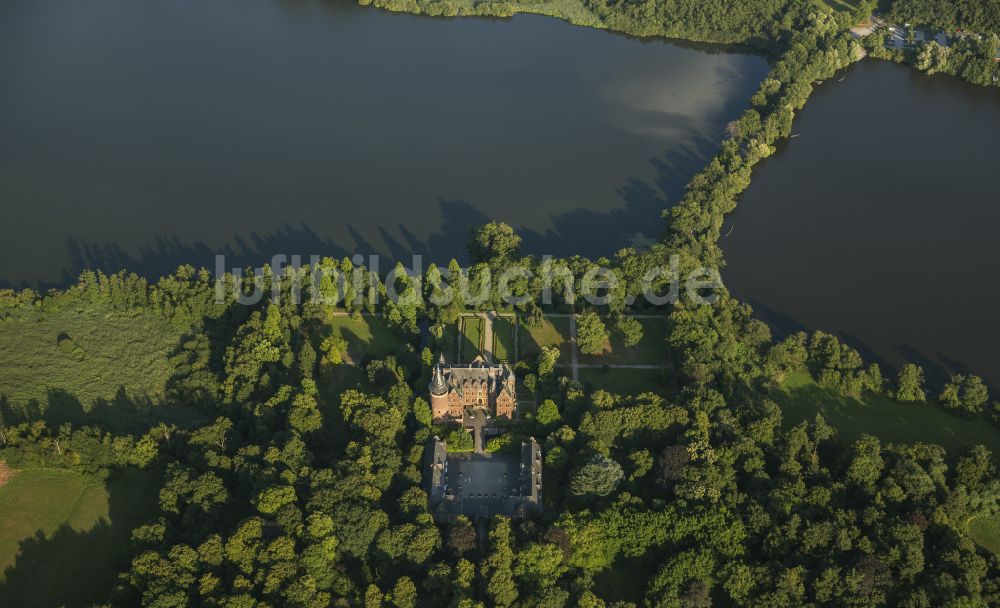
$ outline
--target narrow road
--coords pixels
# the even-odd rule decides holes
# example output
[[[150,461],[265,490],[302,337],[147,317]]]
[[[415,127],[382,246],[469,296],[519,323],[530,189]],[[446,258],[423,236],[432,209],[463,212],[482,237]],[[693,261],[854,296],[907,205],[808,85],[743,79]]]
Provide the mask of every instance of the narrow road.
[[[481,337],[483,342],[482,352],[487,364],[493,365],[493,345],[494,323],[496,316],[496,312],[490,311],[491,312],[481,313],[479,315],[483,320]]]

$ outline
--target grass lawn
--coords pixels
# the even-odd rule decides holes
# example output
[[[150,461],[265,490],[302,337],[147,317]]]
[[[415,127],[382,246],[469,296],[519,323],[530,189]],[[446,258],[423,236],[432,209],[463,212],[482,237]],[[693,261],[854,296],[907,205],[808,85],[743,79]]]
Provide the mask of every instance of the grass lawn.
[[[89,605],[107,600],[119,571],[129,564],[131,529],[157,515],[160,472],[154,471],[125,470],[105,483],[92,481],[74,472],[61,470],[25,470],[18,472],[0,491],[0,605],[23,608]]]
[[[663,395],[668,389],[667,382],[667,370],[657,369],[628,369],[580,368],[579,373],[580,382],[592,389],[603,389],[613,393],[634,395],[645,392],[652,392]]]
[[[995,555],[1000,556],[1000,514],[987,518],[981,518],[972,520],[968,526],[968,530],[971,537],[979,546]]]
[[[164,416],[152,406],[162,403],[168,382],[176,372],[175,364],[170,361],[172,355],[182,342],[185,331],[155,314],[125,314],[96,307],[88,309],[69,308],[57,311],[47,311],[34,318],[0,321],[0,403],[14,411],[35,419],[43,415],[53,421],[94,422],[89,415],[105,405],[109,410],[100,414],[126,415],[131,408],[133,414]]]
[[[545,317],[539,327],[533,327],[527,324],[524,318],[520,319],[519,336],[519,351],[518,356],[523,359],[536,357],[542,346],[557,346],[560,350],[560,362],[569,364],[571,357],[571,345],[569,340],[570,334],[568,317]]]
[[[771,395],[783,409],[785,427],[790,427],[804,420],[811,420],[821,412],[828,422],[837,428],[842,439],[852,441],[864,433],[876,436],[884,442],[918,442],[939,444],[952,453],[976,444],[982,444],[1000,457],[1000,429],[981,419],[967,418],[952,414],[933,404],[923,403],[899,403],[884,397],[850,398],[820,387],[806,374],[795,374]]]
[[[643,336],[639,343],[632,347],[625,346],[622,333],[608,320],[604,320],[608,330],[609,338],[605,343],[602,353],[595,355],[586,355],[580,354],[579,359],[580,363],[589,364],[635,364],[662,365],[667,362],[666,327],[666,318],[640,318],[639,321],[643,328]]]
[[[351,363],[359,363],[368,358],[380,358],[394,353],[400,344],[400,339],[385,323],[381,317],[363,316],[356,319],[349,316],[331,316],[328,321],[331,331],[346,340],[348,347],[346,362]]]
[[[460,347],[460,363],[469,363],[482,353],[482,322],[482,318],[477,316],[463,316],[459,320],[461,330]]]
[[[1000,555],[1000,513],[992,517],[981,519],[973,519],[969,524],[969,536],[981,547],[994,555]]]
[[[508,362],[512,361],[516,358],[515,347],[515,338],[516,318],[509,316],[498,316],[494,322],[493,345],[493,351],[494,359],[499,362]]]

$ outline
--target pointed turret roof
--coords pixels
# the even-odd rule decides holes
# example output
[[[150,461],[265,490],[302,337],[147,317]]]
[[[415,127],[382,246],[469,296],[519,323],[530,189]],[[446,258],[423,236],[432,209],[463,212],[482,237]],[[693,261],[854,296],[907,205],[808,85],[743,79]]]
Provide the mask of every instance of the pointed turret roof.
[[[434,371],[429,389],[432,395],[445,395],[448,391],[448,387],[445,381],[440,363],[434,367]]]

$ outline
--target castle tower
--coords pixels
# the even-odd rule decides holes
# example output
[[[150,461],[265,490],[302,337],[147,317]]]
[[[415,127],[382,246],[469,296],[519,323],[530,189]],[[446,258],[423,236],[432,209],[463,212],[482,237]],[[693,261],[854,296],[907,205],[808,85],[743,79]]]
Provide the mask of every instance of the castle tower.
[[[448,394],[449,390],[443,374],[441,365],[437,364],[434,368],[432,379],[429,385],[429,389],[432,413],[433,419],[437,420],[448,415]]]

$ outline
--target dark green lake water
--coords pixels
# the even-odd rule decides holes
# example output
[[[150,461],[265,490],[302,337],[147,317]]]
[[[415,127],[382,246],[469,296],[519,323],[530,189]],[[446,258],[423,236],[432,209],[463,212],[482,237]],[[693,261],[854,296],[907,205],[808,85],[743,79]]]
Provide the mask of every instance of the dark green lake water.
[[[661,231],[660,212],[715,150],[726,122],[738,114],[769,67],[763,57],[658,41],[639,41],[538,16],[519,16],[511,20],[435,19],[387,13],[342,2],[243,0],[184,2],[165,0],[4,0],[0,14],[0,284],[66,283],[84,267],[127,268],[154,277],[186,262],[211,266],[215,252],[229,252],[231,265],[258,264],[276,253],[338,255],[380,253],[407,259],[411,251],[442,261],[463,253],[469,227],[497,217],[522,227],[527,249],[537,253],[598,255],[611,253],[639,233],[652,237]]]
[[[1000,206],[1000,90],[977,87],[947,76],[928,77],[907,67],[867,59],[849,69],[843,82],[836,79],[820,86],[795,122],[796,137],[755,170],[752,183],[729,222],[733,232],[722,241],[729,266],[723,277],[735,293],[751,300],[757,311],[784,332],[810,327],[838,333],[866,355],[896,366],[907,361],[923,364],[935,381],[954,371],[973,371],[1000,388]]]

